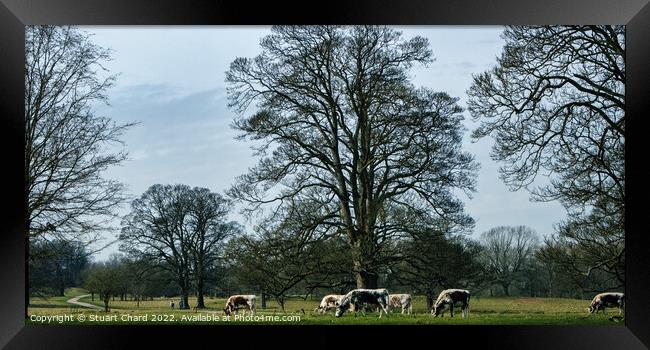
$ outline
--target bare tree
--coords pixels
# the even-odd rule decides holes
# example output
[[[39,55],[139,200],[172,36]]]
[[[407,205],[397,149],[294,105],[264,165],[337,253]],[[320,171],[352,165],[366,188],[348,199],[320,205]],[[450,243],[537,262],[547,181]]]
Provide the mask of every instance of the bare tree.
[[[299,290],[304,292],[305,298],[317,288],[335,288],[345,284],[352,274],[349,262],[349,254],[340,248],[345,248],[345,244],[339,237],[326,240],[312,238],[314,233],[303,230],[303,223],[298,220],[287,220],[276,222],[265,220],[255,228],[256,236],[244,236],[230,242],[228,261],[232,264],[241,287],[248,288],[263,294],[272,296],[278,303],[283,311],[287,293]],[[287,216],[292,219],[296,217]]]
[[[108,118],[95,115],[92,106],[96,103],[107,102],[106,90],[114,83],[115,76],[101,77],[106,70],[103,64],[110,59],[110,52],[92,43],[90,35],[73,27],[43,26],[26,26],[25,99],[25,197],[25,246],[29,257],[29,242],[31,238],[56,239],[81,242],[87,245],[97,241],[100,230],[109,228],[110,219],[114,217],[114,210],[123,200],[123,187],[120,183],[104,178],[102,173],[109,167],[119,164],[127,158],[126,153],[117,150],[121,135],[131,124],[117,125]]]
[[[502,286],[504,291],[505,295],[510,296],[510,287],[517,278],[528,259],[532,258],[538,240],[535,231],[525,226],[510,227],[504,226],[499,226],[481,234],[481,239],[483,247],[483,261],[487,271],[491,276],[494,282]]]
[[[236,246],[232,246],[233,259],[236,263],[235,268],[241,286],[242,285],[257,289],[263,294],[272,296],[278,303],[282,311],[285,312],[285,302],[288,292],[305,281],[308,276],[315,273],[314,266],[310,261],[313,257],[300,249],[296,249],[296,245],[286,239],[282,240],[277,235],[271,239],[265,236],[261,239],[248,236],[242,237],[236,241]],[[250,292],[255,293],[255,289]],[[283,246],[282,242],[287,243]]]
[[[532,185],[541,171],[550,174],[550,184],[531,188],[533,198],[540,201],[559,200],[569,211],[569,220],[560,224],[558,234],[567,247],[577,250],[571,254],[581,268],[580,275],[589,274],[593,271],[603,271],[616,278],[624,275],[615,262],[624,256],[624,236],[625,168],[624,164],[625,130],[625,26],[508,26],[503,34],[506,44],[496,67],[489,71],[476,76],[469,92],[469,109],[474,119],[480,121],[480,126],[472,133],[475,138],[491,136],[496,140],[491,157],[504,163],[500,170],[503,179],[514,191]],[[598,229],[600,222],[613,220],[620,225],[609,225],[607,230]],[[589,259],[593,254],[579,253],[595,248],[600,260]]]
[[[122,187],[119,183],[102,178],[102,171],[126,159],[126,152],[111,153],[110,148],[120,143],[119,137],[131,124],[117,125],[107,118],[96,116],[91,108],[94,103],[107,101],[106,90],[112,86],[115,77],[100,78],[99,70],[106,70],[101,64],[110,59],[109,52],[93,44],[87,34],[73,27],[29,26],[26,31],[25,104],[25,192],[27,215],[27,235],[37,236],[45,232],[62,235],[89,234],[103,227],[101,218],[115,215],[112,211],[122,200]]]
[[[477,257],[481,254],[481,246],[460,236],[447,237],[444,233],[431,228],[419,228],[419,237],[407,239],[400,243],[400,246],[404,259],[391,269],[395,279],[402,285],[409,287],[418,294],[424,294],[428,310],[431,310],[436,297],[442,289],[453,288],[471,288],[479,284],[481,280],[485,276],[484,269]]]
[[[81,284],[81,271],[85,269],[89,262],[89,254],[85,250],[84,244],[77,242],[65,240],[32,240],[30,250],[29,262],[30,266],[28,284],[30,294],[53,294],[59,296],[64,296],[65,289],[69,287],[74,287]]]
[[[207,274],[207,270],[220,259],[222,251],[221,246],[225,239],[238,233],[242,230],[236,222],[225,220],[229,211],[230,203],[220,195],[212,192],[205,188],[194,188],[191,193],[191,201],[192,207],[190,213],[190,222],[192,237],[190,247],[192,258],[194,277],[197,294],[197,308],[205,308],[204,300],[205,284],[205,279]]]
[[[389,28],[368,26],[345,27],[325,26],[275,26],[272,33],[261,41],[262,53],[254,59],[238,58],[232,62],[226,78],[231,107],[244,114],[254,105],[257,110],[250,116],[237,119],[233,126],[242,132],[241,137],[259,141],[256,151],[262,158],[257,166],[239,178],[228,194],[251,205],[248,209],[257,209],[268,203],[295,207],[294,202],[308,203],[317,209],[318,220],[307,219],[333,234],[346,236],[352,256],[352,264],[358,287],[376,287],[378,275],[377,255],[381,253],[380,242],[398,231],[387,225],[381,231],[377,228],[381,215],[390,207],[399,206],[421,210],[425,207],[431,215],[454,217],[462,213],[462,204],[451,195],[454,188],[473,192],[476,165],[469,154],[461,152],[462,115],[456,99],[444,93],[415,87],[409,82],[408,71],[414,64],[428,64],[433,59],[427,40],[421,37],[404,40],[399,32]]]
[[[191,188],[185,185],[153,185],[139,198],[132,202],[131,212],[122,220],[121,249],[132,256],[149,259],[153,261],[159,266],[173,273],[176,277],[176,283],[180,290],[182,308],[189,308],[188,297],[193,284],[197,289],[198,307],[203,307],[204,282],[207,269],[218,257],[218,246],[224,239],[238,230],[238,225],[224,220],[227,211],[227,202],[219,195],[204,188]]]
[[[153,185],[139,198],[133,201],[131,205],[131,212],[122,220],[122,231],[119,238],[121,242],[120,249],[131,256],[150,257],[156,261],[158,265],[174,274],[181,297],[181,303],[180,307],[189,309],[188,298],[191,286],[191,270],[192,266],[191,237],[187,224],[190,214],[189,187],[180,185],[173,186]]]
[[[624,222],[615,216],[597,218],[592,217],[571,219],[560,227],[560,232],[545,241],[545,246],[540,256],[544,261],[551,262],[572,280],[574,284],[584,291],[589,291],[621,289],[625,286],[625,267]],[[605,274],[597,278],[599,282],[596,287],[589,280],[596,271],[600,275]]]
[[[85,288],[91,292],[99,294],[100,299],[104,302],[104,311],[109,313],[109,305],[110,301],[115,295],[119,294],[120,288],[121,272],[119,271],[121,267],[112,263],[107,262],[103,263],[94,264],[91,268],[86,271]]]

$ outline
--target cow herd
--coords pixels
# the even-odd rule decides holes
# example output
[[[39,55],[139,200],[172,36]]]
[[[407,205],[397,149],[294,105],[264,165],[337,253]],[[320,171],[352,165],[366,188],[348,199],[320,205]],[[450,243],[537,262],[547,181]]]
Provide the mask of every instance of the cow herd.
[[[365,310],[378,311],[380,319],[383,313],[388,315],[391,310],[397,309],[406,314],[412,314],[412,298],[410,294],[389,294],[388,289],[355,289],[344,295],[329,294],[323,297],[319,305],[314,311],[321,314],[334,310],[334,317],[340,317],[346,312],[354,312],[355,318],[360,311],[365,317]],[[459,306],[462,313],[462,318],[467,318],[469,314],[470,291],[462,289],[446,289],[441,292],[432,307],[431,313],[434,317],[442,316],[448,309],[452,318],[454,315],[454,307]],[[619,309],[619,315],[624,310],[625,298],[623,293],[608,292],[596,295],[587,310],[590,313],[604,312],[607,307],[615,307]],[[227,316],[240,309],[247,310],[254,315],[256,311],[256,295],[233,295],[227,299],[224,312]]]

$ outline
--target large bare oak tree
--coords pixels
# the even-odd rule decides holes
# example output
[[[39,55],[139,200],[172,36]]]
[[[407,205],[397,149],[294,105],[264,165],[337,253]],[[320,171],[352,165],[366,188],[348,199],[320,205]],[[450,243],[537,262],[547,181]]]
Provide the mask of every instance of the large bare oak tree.
[[[462,210],[462,204],[451,194],[452,188],[473,192],[476,165],[470,155],[461,151],[462,115],[456,99],[444,93],[413,86],[409,80],[409,69],[416,64],[426,65],[433,60],[427,39],[420,37],[405,39],[395,29],[371,26],[340,27],[334,26],[274,26],[271,34],[261,40],[262,53],[254,58],[238,58],[232,62],[226,77],[230,106],[243,115],[233,123],[243,137],[257,141],[256,149],[261,157],[260,163],[238,179],[228,194],[250,204],[249,209],[256,209],[270,203],[283,207],[312,207],[319,220],[307,219],[310,224],[331,229],[330,233],[346,236],[352,255],[352,267],[358,287],[376,287],[378,275],[377,257],[381,252],[381,241],[396,229],[386,225],[379,229],[381,218],[393,207],[404,207],[454,219]]]

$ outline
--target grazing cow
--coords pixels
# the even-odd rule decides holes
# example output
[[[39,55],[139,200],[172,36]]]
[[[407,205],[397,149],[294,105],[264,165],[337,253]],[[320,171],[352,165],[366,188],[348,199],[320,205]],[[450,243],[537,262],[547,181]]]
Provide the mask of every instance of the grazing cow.
[[[410,294],[391,294],[389,299],[390,311],[394,308],[401,308],[401,313],[404,314],[405,310],[409,314],[411,314],[412,308],[412,298]]]
[[[335,309],[339,306],[340,300],[345,296],[343,295],[328,295],[324,296],[319,306],[313,311],[323,314],[328,311],[334,309]]]
[[[379,316],[381,319],[382,311],[388,315],[388,311],[387,309],[389,302],[389,295],[387,289],[356,289],[351,291],[342,298],[335,314],[336,317],[340,317],[345,312],[353,308],[356,318],[358,310],[365,316],[365,312],[363,311],[363,307],[368,304],[373,305],[379,305]]]
[[[442,291],[436,301],[433,307],[431,312],[436,318],[439,314],[441,318],[445,310],[446,306],[448,306],[450,311],[451,317],[454,317],[454,313],[453,309],[455,304],[461,304],[461,308],[462,312],[464,318],[468,317],[469,311],[470,292],[466,290],[458,289],[448,289]]]
[[[605,307],[617,307],[619,310],[619,316],[622,312],[624,307],[625,301],[625,297],[623,293],[613,292],[609,292],[607,293],[601,293],[596,295],[593,299],[588,309],[587,309],[590,314],[595,312],[596,313],[600,310],[605,313]]]
[[[224,311],[226,315],[230,315],[234,311],[236,314],[240,306],[244,308],[244,314],[245,316],[246,309],[250,310],[252,315],[254,315],[256,311],[255,303],[256,303],[256,295],[234,295],[229,297],[227,301],[225,306]]]

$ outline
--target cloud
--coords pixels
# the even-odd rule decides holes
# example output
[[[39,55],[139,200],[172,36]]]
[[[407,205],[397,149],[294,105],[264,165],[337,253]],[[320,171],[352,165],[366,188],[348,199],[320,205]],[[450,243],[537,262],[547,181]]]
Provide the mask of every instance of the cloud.
[[[158,85],[144,84],[115,88],[110,98],[112,102],[110,107],[104,107],[107,115],[119,117],[120,121],[138,121],[138,124],[125,133],[123,138],[130,153],[130,161],[111,172],[121,181],[131,184],[131,190],[137,193],[143,191],[152,183],[170,183],[177,182],[203,184],[212,188],[225,189],[235,176],[244,172],[253,162],[249,145],[234,139],[236,132],[230,126],[235,114],[227,108],[225,89],[217,88],[188,93],[179,88],[162,84]]]

